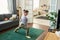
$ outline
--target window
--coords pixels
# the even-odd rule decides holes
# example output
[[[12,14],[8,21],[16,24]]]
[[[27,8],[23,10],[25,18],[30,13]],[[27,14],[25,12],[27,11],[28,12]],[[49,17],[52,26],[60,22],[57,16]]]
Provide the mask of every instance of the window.
[[[8,1],[6,0],[0,0],[0,14],[6,14],[10,13],[8,6]]]
[[[50,12],[56,12],[57,10],[56,11],[57,4],[57,0],[50,0]]]
[[[39,8],[39,0],[33,0],[33,10],[37,8]]]

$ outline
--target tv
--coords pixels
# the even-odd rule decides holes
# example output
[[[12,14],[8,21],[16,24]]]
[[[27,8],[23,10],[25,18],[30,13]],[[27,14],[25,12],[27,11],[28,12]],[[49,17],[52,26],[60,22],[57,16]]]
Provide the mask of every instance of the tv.
[[[57,30],[59,30],[60,28],[60,10],[58,10],[58,14],[57,23]]]

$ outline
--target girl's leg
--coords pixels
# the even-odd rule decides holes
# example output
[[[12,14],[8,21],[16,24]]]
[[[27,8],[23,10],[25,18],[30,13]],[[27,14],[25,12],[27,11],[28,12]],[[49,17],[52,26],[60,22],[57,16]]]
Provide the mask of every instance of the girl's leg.
[[[29,28],[27,28],[26,31],[26,36],[29,36]]]
[[[18,32],[19,29],[21,29],[20,25],[19,27],[17,27],[14,31],[14,32]]]
[[[29,35],[29,28],[27,28],[26,31],[26,36],[27,38],[31,38]]]
[[[24,25],[22,24],[20,24],[19,27],[18,26],[15,30],[15,32],[19,32],[17,31],[22,28]]]

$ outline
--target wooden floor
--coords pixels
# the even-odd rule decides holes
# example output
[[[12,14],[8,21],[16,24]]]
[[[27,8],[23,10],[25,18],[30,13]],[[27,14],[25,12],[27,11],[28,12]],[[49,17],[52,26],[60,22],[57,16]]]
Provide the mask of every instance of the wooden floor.
[[[48,32],[44,40],[59,40],[59,39],[55,33],[49,32]]]

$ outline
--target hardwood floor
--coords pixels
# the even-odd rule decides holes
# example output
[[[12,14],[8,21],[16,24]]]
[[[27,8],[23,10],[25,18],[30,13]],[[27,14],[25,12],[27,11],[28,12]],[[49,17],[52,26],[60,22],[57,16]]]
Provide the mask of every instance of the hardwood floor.
[[[59,39],[55,33],[49,32],[48,32],[44,40],[59,40]]]

